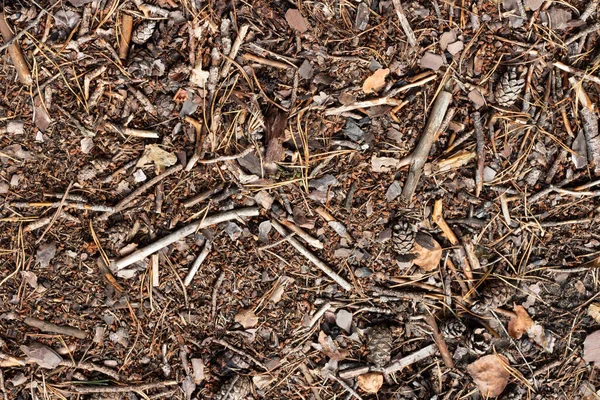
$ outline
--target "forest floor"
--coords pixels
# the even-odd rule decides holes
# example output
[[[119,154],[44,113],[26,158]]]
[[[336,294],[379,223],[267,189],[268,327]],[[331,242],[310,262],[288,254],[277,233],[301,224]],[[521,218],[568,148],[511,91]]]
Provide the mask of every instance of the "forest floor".
[[[600,325],[600,137],[598,129],[600,1],[504,0],[499,2],[366,0],[349,1],[54,0],[6,0],[0,19],[3,56],[0,73],[0,255],[0,399],[487,399],[599,399]]]

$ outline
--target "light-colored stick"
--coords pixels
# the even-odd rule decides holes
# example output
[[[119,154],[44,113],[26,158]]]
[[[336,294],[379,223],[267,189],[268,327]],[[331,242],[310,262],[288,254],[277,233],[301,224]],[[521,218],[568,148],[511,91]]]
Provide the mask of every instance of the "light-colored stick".
[[[396,106],[401,105],[404,101],[393,98],[385,96],[386,97],[377,98],[375,99],[356,102],[351,104],[330,109],[325,112],[325,115],[329,116],[332,115],[339,115],[344,113],[350,111],[361,108],[366,108],[378,106],[383,105],[387,105]]]
[[[131,254],[113,263],[113,270],[120,270],[134,263],[139,261],[169,245],[190,235],[200,229],[213,225],[243,217],[254,217],[259,215],[259,207],[248,207],[228,211],[208,216],[205,218],[187,225],[178,230]]]
[[[152,286],[155,287],[159,287],[160,285],[159,272],[159,254],[153,254],[151,257],[151,268]]]
[[[192,265],[184,281],[184,284],[187,288],[191,282],[199,269],[199,268],[209,253],[212,247],[211,242],[207,240],[203,249],[198,256]]]
[[[263,57],[256,56],[248,53],[243,55],[243,60],[253,62],[260,64],[270,66],[275,68],[284,69],[289,69],[294,67],[287,63],[282,62],[268,59]]]
[[[586,80],[593,82],[600,85],[600,78],[585,71],[568,65],[558,61],[557,61],[552,64],[557,68],[564,71]]]
[[[168,381],[162,382],[141,384],[137,385],[121,386],[72,386],[72,390],[76,393],[90,394],[93,393],[118,393],[139,392],[161,388],[169,386],[173,386],[178,384],[178,382],[173,380],[174,381]]]
[[[420,178],[423,172],[423,168],[426,162],[435,137],[444,119],[447,110],[452,100],[452,93],[445,91],[441,91],[438,96],[432,108],[424,131],[415,149],[412,153],[412,164],[402,192],[402,197],[407,203],[411,200],[413,196]]]
[[[45,321],[29,317],[24,318],[24,323],[32,327],[34,327],[44,332],[48,332],[60,334],[62,335],[75,337],[81,339],[85,339],[87,333],[77,328],[67,326],[59,326]]]
[[[250,26],[247,23],[240,28],[237,36],[232,46],[231,51],[228,56],[222,69],[220,75],[221,79],[227,77],[232,64],[231,60],[235,60],[236,56],[248,32]]]
[[[415,47],[417,45],[417,41],[413,31],[406,16],[402,6],[400,0],[393,0],[393,4],[398,18],[401,26],[403,30],[407,37],[407,39],[411,47]]]
[[[9,54],[17,71],[20,80],[23,85],[29,86],[33,85],[33,81],[29,67],[25,59],[20,46],[15,40],[8,48]],[[0,14],[0,30],[5,43],[11,42],[15,36],[7,22],[5,14],[3,10]]]
[[[273,219],[271,222],[272,226],[283,236],[287,236],[287,241],[294,247],[304,256],[333,280],[340,285],[343,289],[347,290],[351,290],[354,288],[352,284],[347,281],[339,275],[307,249],[297,240],[295,238],[288,236],[288,233],[285,229],[280,223]]]
[[[385,368],[384,373],[388,374],[396,372],[401,370],[413,364],[431,356],[437,354],[437,347],[435,343],[430,345],[396,361],[393,362]]]
[[[324,249],[323,243],[318,240],[318,239],[313,237],[306,232],[301,228],[291,222],[284,219],[278,219],[279,222],[294,233],[304,240],[308,244],[313,247],[319,249]]]

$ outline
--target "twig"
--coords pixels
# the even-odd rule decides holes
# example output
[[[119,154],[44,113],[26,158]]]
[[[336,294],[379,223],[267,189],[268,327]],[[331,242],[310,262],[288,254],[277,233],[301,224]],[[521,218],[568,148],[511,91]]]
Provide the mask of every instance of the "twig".
[[[185,171],[190,171],[195,165],[201,157],[202,151],[203,133],[205,126],[195,119],[189,116],[186,116],[185,121],[189,123],[194,127],[195,131],[195,145],[194,154],[190,158],[186,164]]]
[[[440,334],[438,326],[433,315],[430,314],[425,317],[425,320],[430,327],[432,331],[432,335],[444,362],[445,366],[451,369],[454,368],[453,360],[446,343],[442,335]]]
[[[339,384],[350,394],[355,398],[358,400],[362,400],[362,397],[351,387],[345,382],[344,381],[333,374],[329,374],[328,376]]]
[[[581,38],[587,36],[587,35],[596,31],[600,30],[600,23],[596,23],[594,24],[589,26],[572,37],[565,41],[565,45],[567,45],[567,46]]]
[[[475,134],[477,146],[476,145],[477,163],[477,168],[475,178],[476,185],[475,196],[479,197],[483,187],[483,176],[485,160],[485,143],[483,131],[483,127],[481,121],[481,114],[477,111],[472,114],[471,116],[473,120]]]
[[[48,225],[37,240],[36,244],[40,243],[46,234],[51,228],[54,223],[57,219],[62,210],[63,205],[65,204],[66,196],[68,196],[68,194],[73,184],[73,182],[71,182],[67,188],[62,198],[57,207],[57,209],[48,224]]]
[[[198,163],[201,164],[210,164],[214,163],[242,158],[251,153],[254,151],[254,147],[250,147],[241,152],[241,153],[229,156],[221,156],[214,159],[208,160],[199,160]]]
[[[195,260],[190,269],[184,281],[184,285],[187,287],[190,284],[202,263],[210,252],[212,248],[212,243],[207,239],[203,249]]]
[[[250,25],[246,24],[241,26],[238,32],[238,34],[234,42],[233,42],[231,50],[225,62],[220,74],[220,78],[225,78],[229,75],[229,71],[232,64],[231,60],[235,60],[236,56],[248,32]]]
[[[153,186],[165,178],[181,170],[184,167],[180,164],[172,167],[148,181],[127,196],[118,203],[114,208],[114,212],[107,212],[101,215],[96,219],[99,221],[103,221],[107,220],[110,216],[123,210],[135,199],[140,195]]]
[[[0,390],[3,394],[4,400],[8,400],[8,396],[5,385],[3,372],[1,368],[0,371]]]
[[[445,91],[441,91],[438,96],[431,110],[424,132],[415,149],[412,153],[412,164],[402,192],[402,198],[408,202],[412,199],[425,164],[431,148],[433,144],[433,140],[444,119],[444,117],[452,99],[452,94]]]
[[[112,378],[119,382],[121,376],[115,371],[107,367],[88,362],[77,362],[70,360],[63,360],[59,365],[66,367],[75,368],[91,371],[99,372]]]
[[[8,45],[8,51],[17,72],[19,79],[23,85],[30,86],[33,84],[33,79],[26,60],[25,59],[20,46],[15,38],[15,36],[12,31],[6,20],[6,16],[4,11],[0,11],[0,30],[5,43]],[[38,18],[40,18],[42,13],[39,14]]]
[[[284,69],[290,69],[295,67],[287,63],[267,59],[267,58],[257,56],[247,53],[242,56],[245,61],[249,61],[264,65],[270,66],[275,68]]]
[[[50,332],[60,334],[62,335],[75,337],[81,339],[86,339],[87,333],[77,328],[72,327],[68,326],[60,326],[41,320],[34,318],[29,317],[25,317],[24,323],[32,327],[34,327],[44,332]]]
[[[389,374],[402,370],[406,367],[422,360],[436,354],[437,352],[437,347],[435,343],[430,345],[418,351],[391,363],[384,369],[384,373]]]
[[[228,211],[208,216],[201,220],[189,224],[176,231],[129,255],[113,263],[113,270],[120,270],[134,263],[139,261],[169,245],[178,241],[192,234],[198,230],[213,225],[243,217],[254,217],[259,215],[259,208],[255,207],[248,207]]]
[[[106,206],[100,205],[93,205],[85,203],[80,202],[74,203],[65,203],[61,205],[61,202],[15,202],[10,204],[12,207],[19,208],[40,207],[57,208],[61,207],[68,208],[101,212],[114,212],[115,207]]]
[[[136,165],[139,159],[135,159],[130,161],[121,167],[119,168],[109,175],[101,179],[102,184],[103,183],[107,183],[111,182],[113,178],[119,174],[126,172],[129,169]]]
[[[316,324],[325,313],[326,312],[331,308],[331,303],[329,302],[324,303],[321,307],[313,316],[306,327],[310,329],[311,328]]]
[[[314,397],[317,400],[322,400],[317,389],[314,385],[313,386],[314,380],[308,368],[304,362],[301,362],[299,366],[300,370],[302,373],[309,387],[310,387]]]
[[[569,73],[581,78],[585,80],[588,80],[595,83],[600,85],[600,78],[594,75],[590,74],[585,71],[568,65],[558,61],[552,63],[555,67]]]
[[[289,236],[285,229],[281,224],[274,220],[271,221],[273,227],[283,236],[288,236],[287,241],[294,247],[304,256],[322,271],[326,274],[333,280],[346,290],[351,290],[354,288],[352,284],[347,281],[334,271],[308,250],[299,242],[294,238]]]
[[[222,271],[217,279],[217,280],[214,285],[212,293],[212,304],[211,315],[213,319],[213,321],[216,315],[217,302],[218,292],[220,287],[224,280],[225,276],[225,272],[223,271]]]
[[[600,175],[600,133],[598,125],[598,118],[595,112],[589,110],[580,98],[580,101],[582,105],[580,112],[583,122],[583,129],[588,151],[588,159],[592,162],[595,175]]]
[[[328,116],[343,114],[343,113],[357,109],[373,107],[383,105],[387,105],[398,106],[403,104],[405,102],[403,100],[399,100],[391,97],[386,96],[379,98],[355,102],[351,104],[338,107],[327,110],[324,114]]]
[[[189,208],[199,203],[208,199],[212,196],[220,192],[224,189],[224,185],[225,184],[221,183],[213,188],[202,192],[195,196],[186,200],[182,203],[185,208]]]
[[[294,234],[303,239],[306,243],[315,248],[320,249],[324,249],[323,243],[318,240],[318,239],[313,237],[302,229],[290,221],[283,219],[277,219],[277,221],[283,225],[288,229]]]
[[[99,393],[117,393],[140,392],[171,386],[177,385],[179,382],[172,380],[171,381],[167,381],[135,385],[119,386],[80,386],[71,386],[71,389],[76,393],[84,394]]]
[[[579,17],[580,20],[585,21],[595,12],[597,8],[600,1],[600,0],[593,0],[589,2],[584,11]]]
[[[401,26],[404,32],[411,47],[415,47],[417,45],[417,41],[413,31],[406,16],[402,6],[400,0],[393,0],[393,4],[398,18]]]
[[[336,220],[334,216],[330,213],[323,207],[318,207],[315,211],[320,215],[337,234],[347,240],[348,243],[353,243],[353,239],[347,231],[346,227],[343,224]]]
[[[263,363],[254,357],[247,353],[241,350],[236,347],[231,345],[223,340],[218,339],[209,337],[202,341],[200,348],[204,348],[208,344],[213,343],[218,344],[242,356],[251,361],[256,365],[262,368],[267,371],[269,370]]]

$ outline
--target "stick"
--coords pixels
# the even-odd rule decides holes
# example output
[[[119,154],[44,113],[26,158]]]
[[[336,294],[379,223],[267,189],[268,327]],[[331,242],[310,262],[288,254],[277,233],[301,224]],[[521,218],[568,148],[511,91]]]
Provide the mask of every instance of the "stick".
[[[211,242],[207,240],[203,249],[198,256],[192,265],[184,281],[184,285],[187,287],[190,284],[198,270],[201,265],[209,253],[212,247]]]
[[[220,78],[225,78],[229,75],[229,71],[232,64],[232,60],[236,60],[235,59],[249,29],[249,25],[245,24],[240,28],[237,36],[233,44],[230,52],[225,62],[220,74]]]
[[[254,147],[250,147],[239,153],[234,155],[226,156],[221,156],[214,159],[208,160],[199,160],[198,163],[201,164],[209,164],[221,162],[223,161],[234,160],[245,157],[247,155],[253,152],[254,151]]]
[[[401,370],[408,366],[420,361],[433,355],[437,353],[437,347],[435,343],[430,345],[418,351],[391,363],[384,370],[384,374],[390,374]]]
[[[201,157],[202,149],[203,135],[203,131],[205,128],[205,126],[195,119],[189,116],[186,116],[185,121],[193,125],[195,130],[195,147],[194,154],[190,158],[186,164],[185,171],[190,171]]]
[[[595,12],[597,7],[600,0],[593,0],[589,2],[584,11],[579,17],[580,20],[585,21]]]
[[[267,59],[267,58],[256,56],[252,54],[247,53],[242,56],[245,61],[249,61],[264,65],[265,65],[281,69],[290,69],[295,67],[287,63]]]
[[[333,374],[329,374],[330,379],[331,378],[339,384],[350,394],[358,400],[362,400],[362,397],[351,387],[345,382]]]
[[[343,288],[346,290],[352,290],[354,286],[339,275],[308,250],[299,242],[294,238],[289,236],[285,229],[281,224],[274,220],[271,221],[273,227],[283,236],[288,236],[287,241],[297,250],[317,267],[320,269]]]
[[[406,16],[402,6],[400,0],[393,0],[393,3],[398,19],[403,30],[411,47],[415,47],[417,45],[417,41],[413,31]]]
[[[441,91],[438,96],[433,106],[430,114],[423,134],[420,140],[412,154],[412,164],[402,192],[402,198],[407,202],[411,200],[421,175],[431,148],[433,144],[433,140],[444,119],[444,117],[452,99],[452,94],[445,91]]]
[[[27,63],[22,52],[21,48],[15,39],[8,48],[9,54],[16,69],[19,79],[23,85],[30,86],[34,83]],[[12,31],[6,20],[6,16],[4,11],[0,11],[0,30],[5,43],[7,44],[13,40],[15,36]]]
[[[208,216],[205,218],[187,225],[178,230],[139,250],[113,263],[114,270],[120,270],[132,264],[141,260],[150,255],[175,242],[192,234],[198,230],[203,228],[242,217],[254,217],[259,215],[259,207],[248,207],[228,211]]]
[[[432,335],[444,362],[446,366],[451,369],[454,368],[452,357],[448,350],[447,345],[444,339],[440,333],[438,326],[433,315],[430,314],[425,317],[425,320],[430,327],[432,331]]]
[[[582,106],[580,112],[583,122],[583,128],[588,150],[588,160],[592,161],[594,173],[598,176],[600,173],[600,134],[598,124],[598,118],[595,112],[589,110],[586,106]]]
[[[582,70],[568,65],[558,61],[552,64],[557,68],[574,75],[583,79],[588,80],[595,83],[600,85],[600,78],[594,75],[588,73]]]
[[[217,279],[217,280],[214,285],[212,295],[212,304],[211,315],[214,321],[216,314],[217,303],[218,291],[225,278],[225,273],[226,272],[222,271]]]
[[[324,249],[323,243],[306,232],[301,228],[294,224],[290,221],[283,219],[278,219],[278,221],[288,229],[301,238],[308,244],[313,247],[319,249]]]
[[[84,394],[99,393],[119,393],[138,392],[151,390],[168,386],[173,386],[178,384],[178,382],[174,380],[168,381],[135,385],[119,386],[81,386],[83,387],[72,386],[72,390],[76,393]]]
[[[168,169],[161,174],[155,177],[144,184],[124,198],[115,206],[113,212],[107,212],[101,215],[96,219],[99,221],[103,221],[107,220],[110,216],[123,210],[136,198],[150,188],[162,180],[170,175],[180,171],[183,167],[180,163]]]
[[[485,158],[485,142],[483,132],[483,127],[481,121],[481,116],[479,112],[474,112],[471,116],[473,120],[476,140],[477,146],[476,144],[477,166],[475,179],[476,185],[475,196],[479,197],[483,187],[483,177]]]
[[[220,182],[215,188],[204,191],[193,197],[184,201],[182,205],[186,208],[189,208],[203,201],[208,199],[212,196],[220,192],[224,189],[224,184]]]
[[[62,204],[62,207],[67,208],[71,208],[75,209],[103,212],[114,212],[115,207],[106,206],[100,205],[93,205],[80,202],[75,203],[68,203]],[[57,208],[61,207],[61,202],[16,202],[9,205],[16,208],[41,207]]]
[[[589,34],[594,32],[600,30],[600,23],[596,23],[590,26],[589,26],[572,37],[565,41],[565,45],[567,45],[567,46],[581,38],[588,35]]]
[[[60,334],[62,335],[75,337],[81,339],[86,339],[87,333],[77,328],[72,327],[68,326],[59,326],[45,321],[29,317],[24,318],[24,323],[32,327],[34,327],[44,332],[50,332]]]
[[[357,109],[373,107],[383,105],[389,105],[396,106],[403,105],[404,101],[386,96],[384,97],[374,99],[356,102],[351,104],[330,109],[325,112],[326,116],[343,114],[343,113]]]

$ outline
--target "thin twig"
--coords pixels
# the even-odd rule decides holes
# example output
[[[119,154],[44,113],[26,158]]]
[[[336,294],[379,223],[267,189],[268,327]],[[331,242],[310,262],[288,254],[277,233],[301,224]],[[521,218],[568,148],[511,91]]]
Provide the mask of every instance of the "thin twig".
[[[192,265],[184,281],[184,284],[187,288],[191,282],[196,274],[199,268],[205,259],[212,249],[212,243],[207,239],[203,249],[198,256]]]
[[[221,156],[214,159],[206,160],[199,160],[198,163],[201,164],[209,164],[221,162],[223,161],[234,160],[245,157],[247,155],[253,152],[254,151],[254,147],[249,147],[242,152],[234,155],[226,156]]]
[[[393,0],[394,9],[399,20],[401,26],[404,32],[411,47],[417,46],[417,41],[413,31],[403,9],[402,5],[400,0]]]
[[[71,389],[76,393],[82,394],[101,393],[121,393],[140,392],[171,386],[177,385],[179,382],[172,380],[171,381],[167,381],[143,384],[136,385],[118,386],[71,386]]]
[[[220,287],[224,280],[225,276],[225,271],[222,271],[217,279],[217,280],[214,285],[212,295],[212,304],[211,315],[213,319],[213,321],[216,315],[217,302],[218,292]]]
[[[329,374],[331,375],[327,375],[339,384],[350,394],[355,398],[358,400],[362,400],[362,397],[351,387],[345,382],[341,379],[336,376],[337,375]]]
[[[44,332],[50,332],[60,334],[62,335],[75,337],[81,339],[85,339],[87,335],[85,331],[80,330],[80,329],[68,326],[59,326],[45,321],[30,317],[25,317],[24,323],[28,325],[36,328]]]
[[[477,146],[476,147],[477,162],[477,166],[475,178],[476,185],[475,196],[479,197],[483,187],[483,176],[485,160],[485,143],[483,131],[483,127],[481,121],[481,116],[479,112],[474,112],[471,116],[473,120],[475,134]]]
[[[445,365],[450,369],[454,368],[453,360],[446,343],[442,335],[440,334],[438,326],[434,316],[430,314],[425,317],[425,320],[431,329],[433,338],[436,344],[441,355]]]

